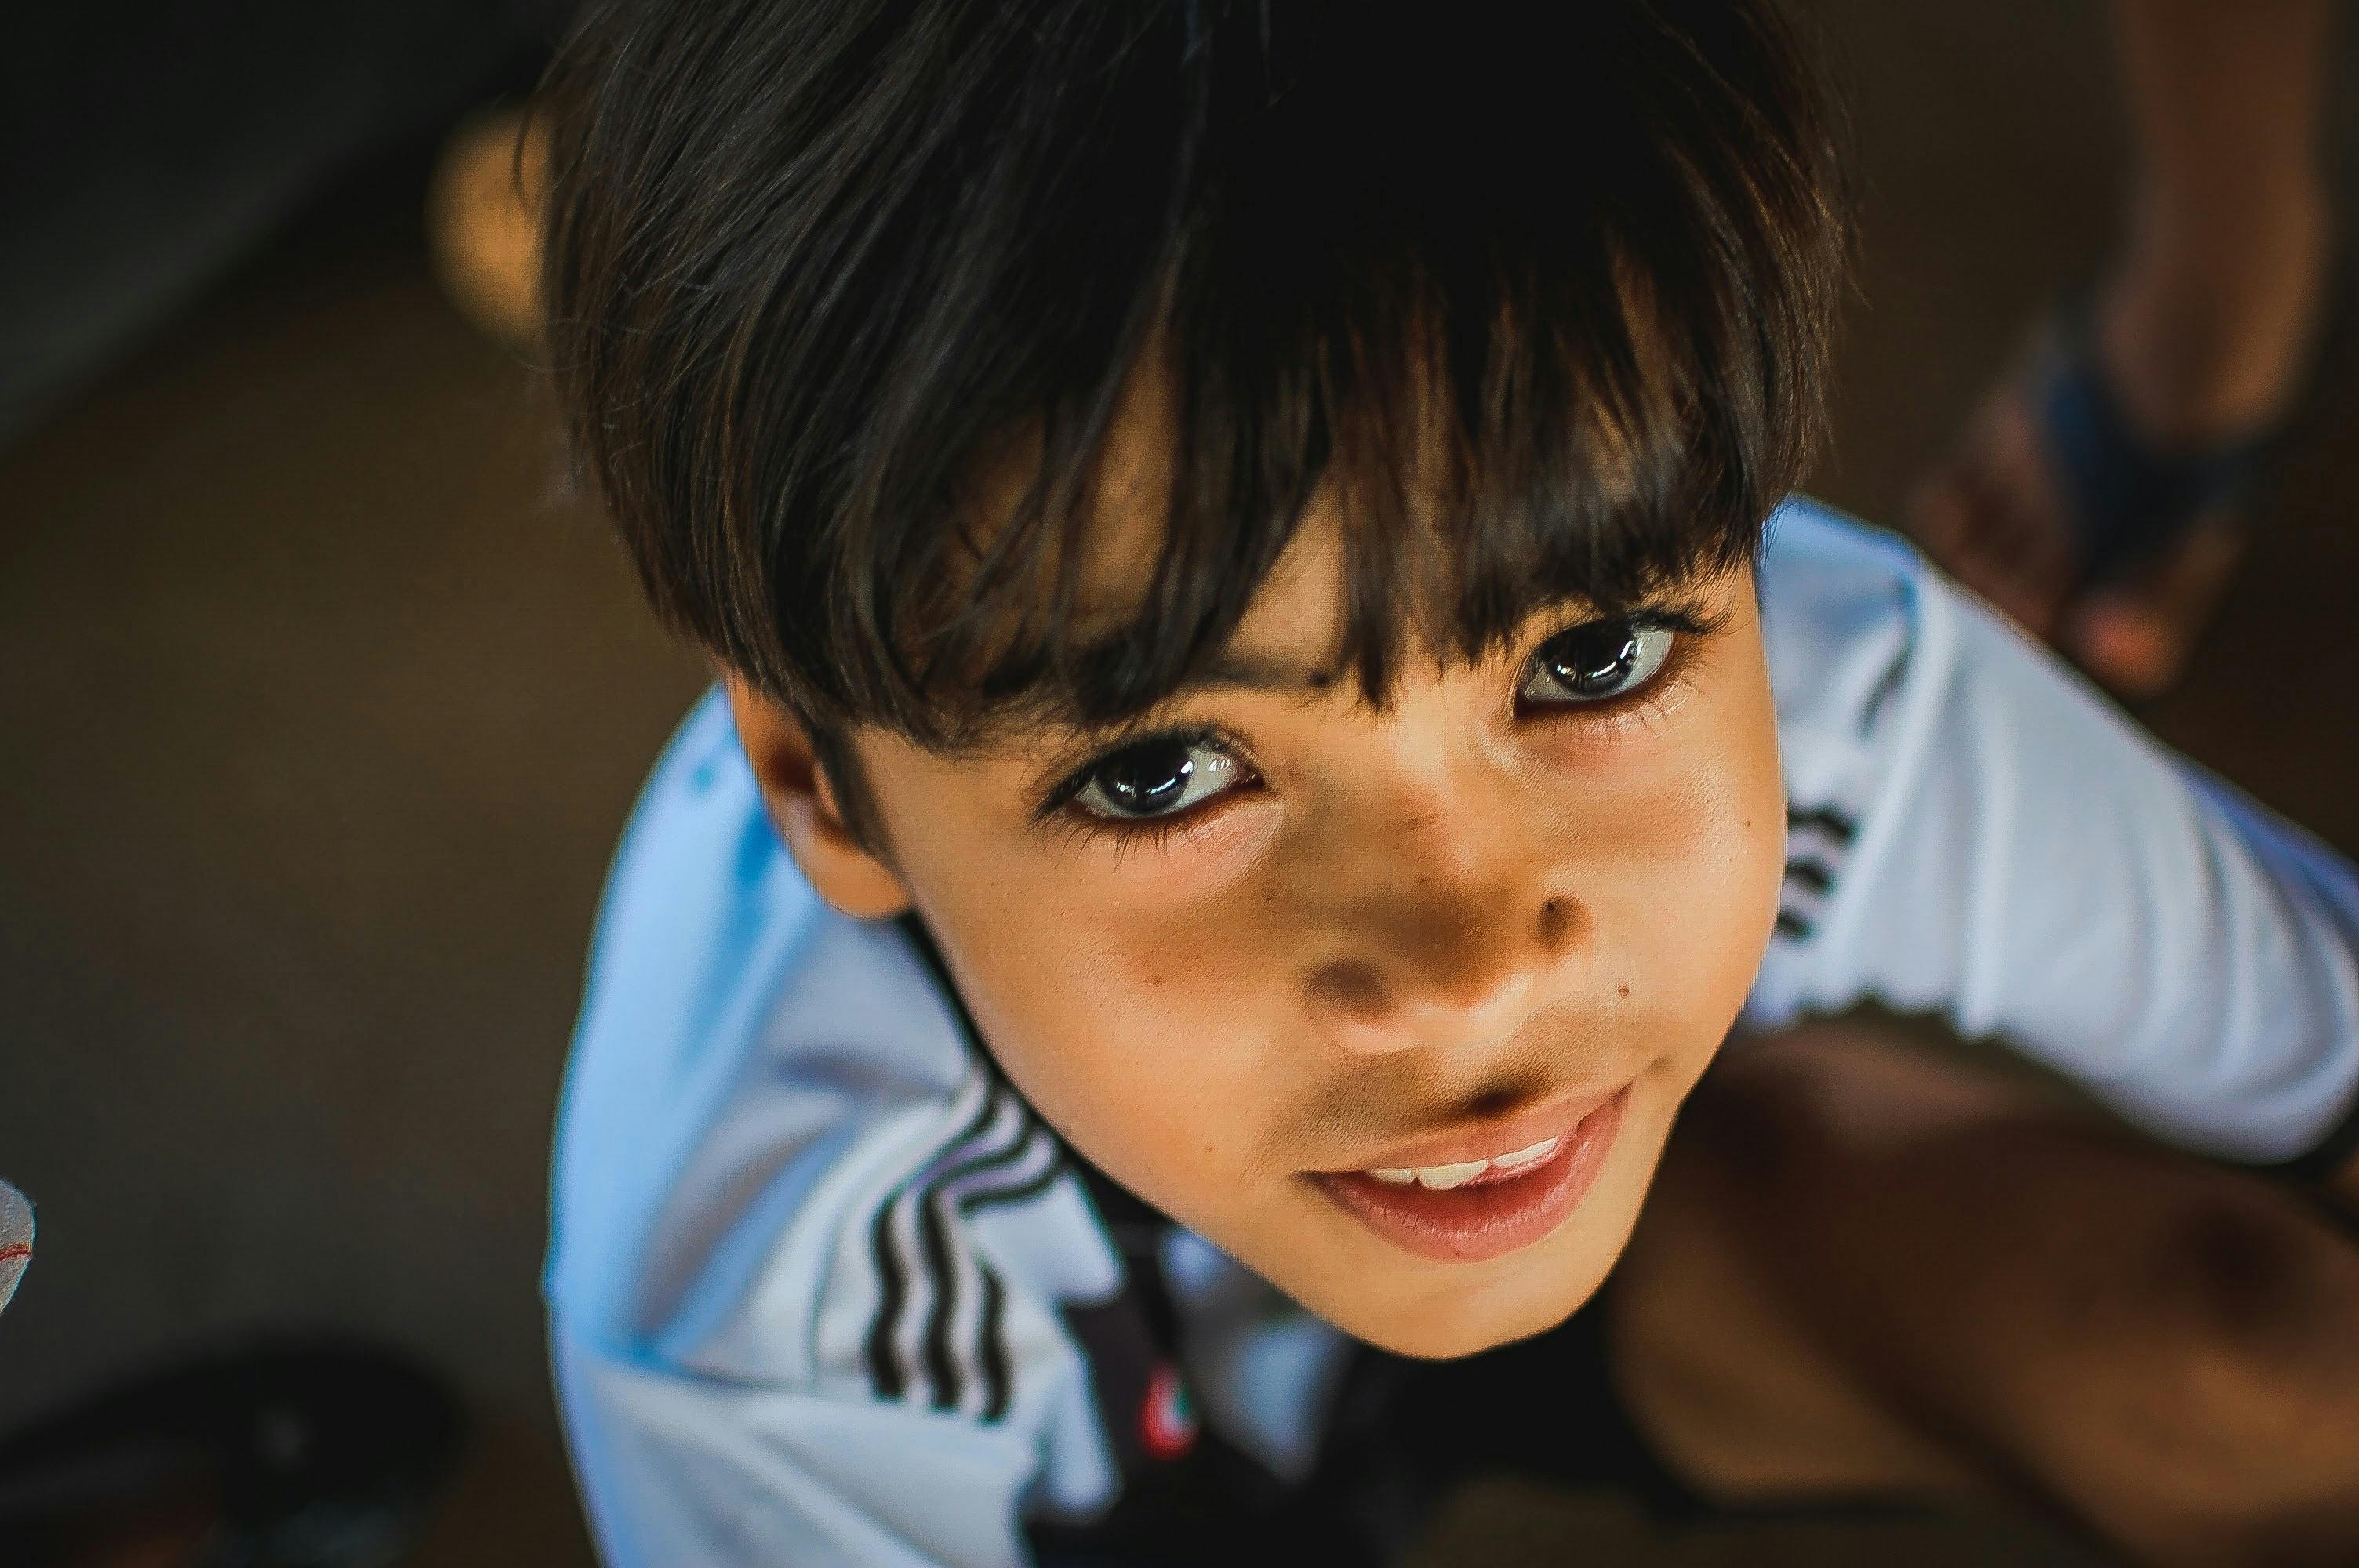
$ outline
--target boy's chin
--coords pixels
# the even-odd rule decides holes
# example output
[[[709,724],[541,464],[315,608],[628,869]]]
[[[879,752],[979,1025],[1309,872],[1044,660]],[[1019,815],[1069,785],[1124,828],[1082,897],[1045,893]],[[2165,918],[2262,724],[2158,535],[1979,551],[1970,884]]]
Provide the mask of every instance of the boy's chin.
[[[1372,1325],[1366,1332],[1339,1324],[1356,1338],[1386,1352],[1405,1357],[1438,1361],[1461,1359],[1548,1332],[1560,1325],[1594,1294],[1594,1283],[1590,1290],[1550,1303],[1535,1303],[1530,1311],[1503,1315],[1495,1321],[1477,1321],[1472,1314],[1423,1314],[1401,1323]]]
[[[1452,1360],[1475,1355],[1557,1328],[1593,1298],[1611,1267],[1612,1256],[1600,1262],[1560,1255],[1552,1260],[1532,1258],[1527,1268],[1476,1284],[1471,1278],[1454,1290],[1406,1289],[1397,1293],[1364,1277],[1324,1300],[1303,1302],[1314,1314],[1360,1341],[1394,1355],[1422,1360]]]

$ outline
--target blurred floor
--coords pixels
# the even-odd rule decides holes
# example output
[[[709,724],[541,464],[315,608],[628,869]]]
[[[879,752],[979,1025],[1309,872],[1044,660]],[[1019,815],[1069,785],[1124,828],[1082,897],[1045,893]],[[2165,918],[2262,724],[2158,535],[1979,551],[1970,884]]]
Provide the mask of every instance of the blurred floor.
[[[12,1085],[0,1098],[0,1165],[41,1202],[43,1250],[0,1332],[0,1427],[198,1334],[319,1319],[377,1330],[452,1373],[480,1416],[472,1458],[422,1563],[561,1564],[588,1561],[549,1404],[536,1292],[549,1119],[599,877],[637,780],[701,676],[648,623],[597,519],[564,497],[536,373],[459,324],[428,277],[417,217],[423,167],[399,167],[345,191],[127,364],[0,455],[0,1019]],[[1839,403],[1840,442],[1818,491],[1872,519],[1886,518],[2053,285],[2093,265],[2107,239],[2117,152],[2100,11],[2020,0],[1969,7],[1819,0],[1855,86],[1872,187],[1864,269]],[[2262,541],[2189,686],[2149,716],[2165,736],[2346,849],[2359,848],[2359,399],[2334,364]],[[2026,1541],[1997,1527],[1930,1530],[1901,1522],[1843,1546],[1795,1527],[1791,1556],[1689,1543],[1678,1562],[2031,1562]],[[1524,1500],[1484,1562],[1649,1561],[1627,1522]]]
[[[40,1205],[42,1249],[0,1338],[0,1424],[194,1334],[269,1321],[320,1319],[377,1329],[458,1376],[488,1424],[466,1487],[502,1549],[453,1542],[446,1563],[584,1560],[549,1411],[535,1289],[551,1108],[594,898],[611,843],[647,761],[701,683],[693,664],[647,624],[618,555],[592,516],[564,503],[533,374],[450,315],[427,274],[417,230],[418,168],[396,169],[335,203],[105,385],[0,461],[0,733],[14,737],[0,789],[0,978],[15,1092],[0,1097],[0,1158]]]

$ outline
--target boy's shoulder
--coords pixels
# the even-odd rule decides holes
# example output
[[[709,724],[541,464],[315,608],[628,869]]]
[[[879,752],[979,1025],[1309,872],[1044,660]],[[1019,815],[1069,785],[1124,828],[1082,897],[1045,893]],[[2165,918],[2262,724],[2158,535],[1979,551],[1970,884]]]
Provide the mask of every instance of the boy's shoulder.
[[[1781,506],[1769,521],[1758,581],[1765,652],[1774,693],[1788,811],[1788,868],[1777,931],[1762,981],[1775,990],[1778,959],[1788,945],[1817,937],[1830,896],[1860,847],[1861,834],[1881,795],[1907,770],[1907,753],[1922,749],[1926,719],[1955,658],[1959,633],[1956,593],[1905,539],[1799,495]]]
[[[608,877],[559,1117],[546,1298],[571,1336],[608,1353],[738,1379],[958,1407],[1006,1399],[989,1373],[1024,1359],[1016,1340],[1048,1328],[1015,1316],[986,1324],[959,1303],[995,1265],[1018,1270],[1041,1299],[1109,1294],[1119,1269],[1052,1136],[973,1047],[921,956],[895,925],[851,920],[817,899],[775,835],[722,697],[712,693],[684,721],[644,789]],[[1017,1234],[993,1233],[995,1214],[1021,1207]]]
[[[1759,580],[1764,636],[1781,724],[1839,712],[1859,728],[1873,728],[1881,699],[1888,697],[1929,638],[1945,638],[1952,589],[1908,541],[1812,499],[1796,495],[1772,514],[1767,528]]]

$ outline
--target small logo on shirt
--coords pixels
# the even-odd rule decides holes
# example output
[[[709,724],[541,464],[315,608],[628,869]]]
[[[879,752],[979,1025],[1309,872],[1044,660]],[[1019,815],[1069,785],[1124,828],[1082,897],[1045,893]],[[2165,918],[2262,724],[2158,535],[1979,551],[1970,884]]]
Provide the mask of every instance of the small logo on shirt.
[[[1140,1432],[1146,1452],[1157,1460],[1174,1461],[1185,1455],[1194,1445],[1200,1428],[1195,1409],[1177,1368],[1169,1363],[1158,1364],[1151,1373],[1140,1413]]]

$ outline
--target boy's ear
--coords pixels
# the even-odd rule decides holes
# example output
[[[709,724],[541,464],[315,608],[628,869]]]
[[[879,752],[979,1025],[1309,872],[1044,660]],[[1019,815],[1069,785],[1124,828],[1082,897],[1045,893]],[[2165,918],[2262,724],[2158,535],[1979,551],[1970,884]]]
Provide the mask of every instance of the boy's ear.
[[[732,674],[721,676],[742,743],[779,835],[815,891],[832,906],[855,919],[873,920],[895,917],[911,907],[909,892],[891,866],[860,844],[845,827],[833,792],[817,761],[807,730],[787,710]]]

